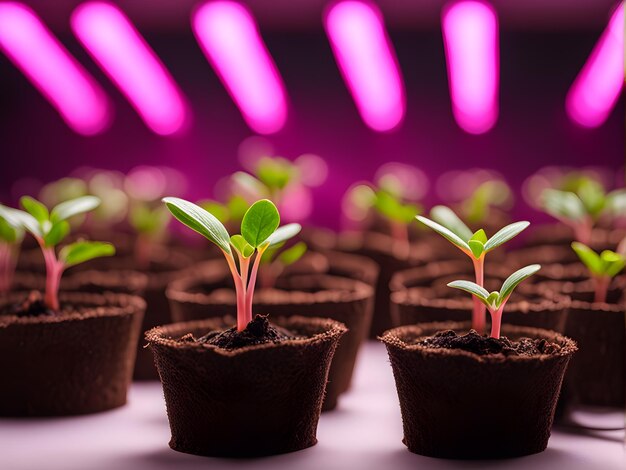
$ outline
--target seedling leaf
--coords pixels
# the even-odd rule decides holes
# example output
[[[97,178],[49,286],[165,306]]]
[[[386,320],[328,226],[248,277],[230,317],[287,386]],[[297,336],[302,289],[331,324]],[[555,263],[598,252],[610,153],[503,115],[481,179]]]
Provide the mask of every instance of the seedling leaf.
[[[485,248],[483,243],[477,240],[469,240],[468,244],[471,250],[474,257],[478,259],[484,252],[484,248]]]
[[[560,219],[564,218],[569,220],[580,221],[584,220],[587,212],[585,206],[579,197],[573,192],[562,191],[551,189],[545,189],[541,196],[541,202],[544,209],[553,216]]]
[[[472,232],[467,226],[456,214],[453,210],[446,206],[439,205],[432,208],[430,214],[432,219],[436,222],[445,227],[455,234],[463,240],[469,240],[472,236]]]
[[[267,242],[269,242],[269,246],[274,246],[284,242],[292,238],[298,234],[301,230],[301,225],[296,223],[291,223],[280,227],[277,229],[268,237]]]
[[[53,208],[50,214],[50,221],[54,224],[61,221],[66,220],[74,216],[91,211],[99,206],[101,202],[99,198],[95,196],[84,196],[66,201],[59,204]]]
[[[492,307],[489,302],[490,294],[487,290],[475,283],[470,281],[464,280],[456,280],[458,281],[453,281],[447,284],[448,287],[459,289],[467,292],[471,294],[477,298],[488,307]]]
[[[199,233],[215,244],[226,253],[231,254],[230,241],[230,237],[224,225],[213,215],[195,204],[176,197],[167,197],[162,200],[166,205],[174,217],[186,226]]]
[[[68,234],[70,230],[70,226],[68,222],[64,220],[52,225],[49,231],[43,236],[45,246],[51,247],[55,246],[61,242]]]
[[[87,261],[96,258],[115,255],[115,248],[112,244],[104,242],[79,241],[64,247],[59,253],[59,260],[63,262],[67,268]]]
[[[246,241],[255,248],[259,247],[267,240],[270,235],[276,231],[280,222],[280,217],[276,206],[270,201],[265,198],[254,203],[247,211],[243,218],[241,225],[241,234]]]
[[[237,234],[230,237],[230,242],[233,247],[245,258],[249,258],[253,254],[255,249],[248,243],[246,241],[241,235]]]
[[[588,268],[591,273],[598,275],[604,274],[604,264],[602,258],[595,252],[590,248],[584,244],[579,242],[573,242],[571,246],[578,256],[583,264]]]
[[[33,198],[29,196],[24,196],[20,198],[20,205],[24,208],[26,212],[36,219],[37,222],[41,225],[48,221],[50,216],[47,208],[40,202]]]
[[[279,259],[282,264],[286,266],[290,265],[296,262],[306,253],[307,249],[307,245],[303,242],[298,242],[298,243],[279,254]]]
[[[485,252],[488,252],[503,244],[507,242],[516,236],[528,227],[530,223],[526,221],[521,221],[506,226],[500,230],[495,234],[485,243],[484,248]]]
[[[470,247],[467,242],[463,240],[457,235],[447,228],[429,219],[422,216],[416,216],[417,220],[421,222],[436,232],[464,251],[469,252],[471,251]]]
[[[516,287],[523,281],[534,274],[541,269],[541,266],[537,264],[533,264],[520,269],[512,274],[504,281],[499,294],[497,306],[499,306],[508,299]]]

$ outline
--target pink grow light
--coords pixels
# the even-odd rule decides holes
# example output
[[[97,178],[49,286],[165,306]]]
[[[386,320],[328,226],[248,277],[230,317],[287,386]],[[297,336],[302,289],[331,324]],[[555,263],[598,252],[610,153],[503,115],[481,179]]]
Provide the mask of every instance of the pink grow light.
[[[0,6],[0,48],[9,58],[29,79],[33,84],[50,102],[74,131],[86,135],[93,135],[103,130],[109,122],[109,104],[105,94],[95,81],[58,41],[29,7],[17,2],[2,2]]]
[[[459,126],[469,133],[476,134],[486,133],[497,121],[498,111],[499,60],[498,33],[498,24],[496,14],[492,7],[480,1],[464,0],[447,5],[443,10],[442,21],[450,91],[454,116]]]
[[[105,2],[89,2],[79,5],[72,14],[71,25],[75,34],[92,56],[127,98],[150,129],[161,135],[173,134],[183,127],[187,119],[187,109],[182,95],[171,76],[152,50],[124,14],[115,5]]]
[[[338,65],[364,122],[375,131],[388,131],[399,125],[405,114],[406,102],[404,88],[395,56],[384,26],[382,16],[375,5],[358,1],[347,0],[337,3],[328,10],[324,19],[325,28]]]
[[[277,132],[284,126],[287,115],[286,93],[278,71],[270,55],[263,42],[254,19],[245,7],[235,2],[227,1],[212,1],[204,4],[195,11],[192,19],[193,31],[205,55],[216,71],[231,96],[238,106],[247,124],[258,133],[267,134]]]
[[[624,5],[623,1],[612,15],[608,25],[593,50],[588,60],[574,82],[566,99],[566,109],[571,119],[584,127],[597,127],[604,123],[615,105],[623,86],[624,76]]]

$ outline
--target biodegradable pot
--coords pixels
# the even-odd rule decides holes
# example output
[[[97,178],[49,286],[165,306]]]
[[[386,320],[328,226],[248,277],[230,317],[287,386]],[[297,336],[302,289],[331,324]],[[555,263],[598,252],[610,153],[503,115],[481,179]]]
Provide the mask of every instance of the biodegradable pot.
[[[506,257],[506,264],[512,269],[518,269],[531,263],[537,263],[543,266],[555,264],[571,264],[580,263],[579,259],[571,246],[563,244],[564,245],[544,245],[522,248],[509,252]]]
[[[74,273],[70,270],[61,278],[60,290],[70,292],[88,292],[93,293],[110,292],[142,296],[148,284],[148,277],[146,274],[134,271],[96,271],[94,270]],[[16,272],[13,285],[15,291],[42,290],[45,288],[45,275],[41,274],[24,272]]]
[[[402,414],[405,444],[411,452],[432,457],[462,459],[480,459],[507,458],[542,452],[547,446],[558,396],[567,365],[576,348],[574,341],[554,332],[540,329],[503,325],[503,334],[513,339],[524,337],[539,338],[559,344],[561,348],[560,352],[529,357],[496,354],[480,355],[457,349],[434,349],[415,344],[416,340],[427,337],[444,329],[465,330],[470,326],[466,323],[435,323],[401,327],[385,332],[381,339],[386,345],[394,375]]]
[[[571,242],[575,241],[575,233],[569,226],[562,223],[553,223],[551,224],[535,225],[530,228],[525,244],[530,247],[545,245],[560,245],[570,248]],[[594,247],[605,247],[610,248],[611,245],[614,248],[617,243],[626,236],[626,232],[622,229],[610,229],[599,227],[594,227],[591,236],[591,245]]]
[[[375,287],[377,283],[380,269],[374,261],[366,257],[329,250],[325,252],[328,262],[328,269],[327,274],[342,277],[358,280]]]
[[[57,316],[44,315],[27,317],[18,317],[7,313],[16,303],[24,300],[28,292],[14,292],[4,297],[0,304],[0,374],[3,378],[0,390],[0,416],[60,416],[96,413],[125,405],[127,390],[130,384],[145,302],[139,297],[120,294],[60,293],[60,300],[65,312]]]
[[[339,339],[346,331],[345,326],[332,320],[294,316],[289,318],[272,318],[274,323],[291,331],[302,338],[241,348],[228,351],[211,345],[192,342],[179,342],[172,339],[191,333],[196,337],[233,325],[234,319],[212,319],[169,325],[152,329],[145,334],[154,356],[162,382],[172,436],[169,444],[172,449],[191,454],[226,457],[251,457],[284,453],[300,450],[317,444],[316,431],[331,360]]]
[[[307,276],[294,276],[282,279],[277,289],[262,289],[255,292],[254,303],[254,311],[270,314],[270,319],[280,316],[327,317],[345,324],[348,330],[340,342],[331,365],[328,384],[323,406],[323,411],[332,410],[337,406],[339,396],[350,387],[356,360],[361,343],[367,336],[371,321],[373,301],[373,287],[356,280],[325,275],[309,275]],[[227,288],[230,274],[223,263],[206,263],[204,274],[198,273],[171,283],[166,293],[170,300],[173,320],[181,322],[236,314],[236,298],[233,288]]]

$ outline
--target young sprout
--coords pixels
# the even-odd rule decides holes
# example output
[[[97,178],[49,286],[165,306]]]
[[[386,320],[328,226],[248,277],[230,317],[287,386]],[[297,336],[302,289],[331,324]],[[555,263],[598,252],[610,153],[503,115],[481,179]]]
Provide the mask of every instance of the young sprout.
[[[477,285],[484,287],[484,263],[486,254],[496,248],[512,239],[528,227],[530,223],[526,221],[517,222],[506,226],[495,233],[492,237],[488,238],[484,230],[480,229],[473,233],[461,219],[449,208],[445,206],[435,206],[431,211],[432,220],[422,216],[417,216],[418,220],[445,238],[469,257],[473,263]],[[473,328],[480,333],[484,332],[486,322],[485,307],[479,300],[475,298],[472,320]]]
[[[594,301],[603,303],[606,302],[608,289],[612,279],[622,271],[626,265],[626,256],[620,253],[609,250],[605,250],[598,254],[586,245],[579,242],[573,242],[571,246],[583,263],[588,269],[595,285],[595,294]]]
[[[303,242],[299,242],[294,245],[281,251],[284,244],[281,243],[267,249],[261,258],[260,279],[262,287],[266,288],[270,288],[274,287],[278,278],[282,273],[286,267],[291,265],[298,261],[307,251],[307,245]]]
[[[256,163],[252,174],[241,171],[234,173],[232,177],[235,184],[247,198],[252,198],[266,196],[276,200],[280,200],[282,193],[287,186],[299,178],[299,169],[293,162],[281,157],[262,157]]]
[[[238,195],[231,195],[225,204],[209,199],[199,201],[197,204],[204,209],[212,214],[224,224],[240,224],[249,206],[249,205],[243,197]]]
[[[8,292],[11,287],[19,250],[24,235],[24,231],[20,223],[19,218],[15,215],[14,210],[6,206],[0,205],[0,294]]]
[[[111,243],[80,240],[65,246],[57,253],[56,248],[70,232],[69,218],[94,210],[100,203],[99,198],[92,196],[83,196],[60,203],[50,210],[43,204],[35,199],[25,195],[19,202],[25,211],[13,210],[23,228],[36,239],[42,250],[46,267],[46,287],[44,300],[46,307],[55,312],[59,311],[58,291],[62,274],[65,269],[98,257],[115,255],[115,249]]]
[[[512,195],[512,191],[505,181],[498,179],[493,179],[484,182],[478,186],[468,198],[463,201],[462,206],[463,213],[466,219],[473,224],[477,224],[485,222],[488,218],[492,207],[501,207],[506,205],[511,199]]]
[[[545,189],[541,195],[541,207],[549,214],[572,228],[576,239],[579,243],[590,244],[593,228],[598,219],[605,214],[616,216],[622,208],[626,206],[626,189],[620,189],[607,193],[601,183],[591,179],[585,179],[577,185],[576,191],[564,191],[553,189]]]
[[[138,266],[145,269],[150,265],[151,254],[155,245],[162,241],[166,234],[167,225],[170,219],[168,211],[160,204],[155,206],[156,202],[140,201],[133,201],[129,213],[129,223],[135,231],[137,235],[135,242],[134,256]]]
[[[516,287],[523,281],[537,272],[542,266],[535,264],[525,267],[515,272],[506,279],[502,285],[500,291],[494,291],[490,293],[483,287],[473,282],[464,280],[459,280],[446,284],[450,287],[466,291],[473,295],[473,297],[483,304],[490,312],[492,323],[490,337],[498,339],[500,336],[502,316],[505,305]]]
[[[163,201],[174,217],[189,228],[199,233],[220,248],[226,259],[234,281],[237,300],[237,331],[243,331],[252,319],[252,305],[255,286],[260,262],[265,252],[269,249],[285,242],[300,232],[301,225],[293,223],[279,227],[280,215],[275,205],[267,199],[262,199],[251,205],[243,217],[241,225],[241,233],[230,236],[223,224],[212,214],[195,204],[176,197],[165,197]]]

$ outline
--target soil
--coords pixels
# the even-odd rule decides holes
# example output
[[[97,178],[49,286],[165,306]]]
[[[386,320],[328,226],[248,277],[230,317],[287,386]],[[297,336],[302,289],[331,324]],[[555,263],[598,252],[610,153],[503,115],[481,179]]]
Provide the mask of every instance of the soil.
[[[428,348],[441,349],[459,349],[479,355],[501,354],[505,356],[523,356],[530,357],[545,354],[553,354],[560,350],[560,346],[542,339],[521,338],[516,341],[511,340],[505,336],[498,338],[493,338],[485,335],[481,335],[472,329],[466,334],[458,335],[454,330],[446,330],[437,333],[433,336],[422,340],[416,343]]]
[[[7,305],[3,311],[0,311],[0,315],[13,315],[21,318],[26,317],[49,316],[55,315],[59,313],[50,309],[45,305],[42,294],[38,291],[31,291],[27,297],[22,301]]]
[[[271,324],[266,315],[256,315],[254,319],[240,332],[234,327],[224,330],[219,330],[213,331],[195,340],[191,334],[183,336],[180,340],[185,342],[192,341],[203,344],[213,345],[223,349],[229,350],[238,349],[244,347],[270,343],[279,343],[286,340],[297,339],[298,336],[283,328]]]

